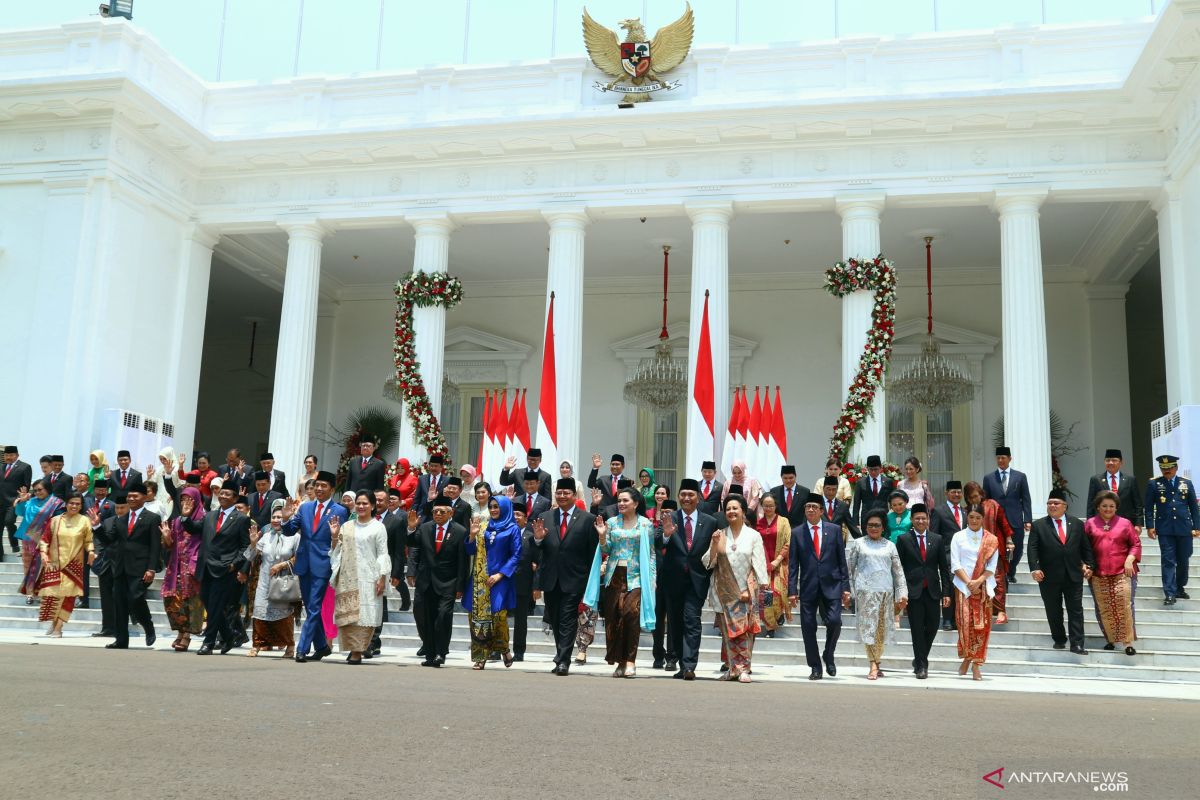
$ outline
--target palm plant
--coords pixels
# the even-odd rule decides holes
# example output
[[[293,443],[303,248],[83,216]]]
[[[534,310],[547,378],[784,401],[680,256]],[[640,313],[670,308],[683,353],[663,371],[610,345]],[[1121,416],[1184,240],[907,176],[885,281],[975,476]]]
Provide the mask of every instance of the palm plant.
[[[1072,438],[1079,421],[1067,425],[1056,411],[1049,409],[1049,424],[1051,445],[1052,486],[1060,489],[1070,498],[1075,498],[1076,494],[1069,489],[1069,483],[1061,471],[1060,464],[1062,458],[1083,451],[1085,447],[1073,443]],[[992,426],[993,444],[998,447],[1006,444],[1005,417],[1001,415]]]

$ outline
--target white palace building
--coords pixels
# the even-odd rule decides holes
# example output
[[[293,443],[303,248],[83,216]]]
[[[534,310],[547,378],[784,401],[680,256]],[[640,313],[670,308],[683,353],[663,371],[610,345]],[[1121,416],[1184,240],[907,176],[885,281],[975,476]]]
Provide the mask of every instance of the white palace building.
[[[181,60],[143,20],[92,19],[0,32],[0,265],[5,301],[0,440],[19,444],[27,462],[53,451],[83,469],[88,451],[111,442],[123,411],[159,422],[180,452],[270,449],[290,476],[308,452],[335,459],[327,432],[359,406],[390,406],[396,280],[413,271],[447,271],[463,280],[465,300],[453,309],[418,309],[415,326],[421,370],[457,462],[474,459],[485,389],[525,387],[536,415],[547,299],[555,293],[559,452],[586,470],[592,453],[626,453],[631,467],[654,466],[667,484],[700,467],[686,452],[686,414],[652,415],[624,402],[623,385],[659,342],[663,245],[670,245],[669,341],[678,359],[694,359],[705,290],[709,291],[718,428],[723,428],[736,385],[781,387],[790,455],[805,484],[824,467],[829,437],[871,322],[868,292],[837,300],[824,289],[824,271],[843,257],[888,256],[899,270],[895,371],[919,355],[926,328],[925,236],[932,236],[935,335],[975,383],[974,399],[944,413],[917,413],[883,396],[854,453],[922,457],[930,482],[976,479],[993,464],[994,426],[1003,416],[1016,467],[1029,473],[1036,512],[1051,482],[1049,409],[1072,429],[1061,469],[1080,498],[1107,447],[1119,447],[1140,479],[1152,476],[1150,423],[1175,408],[1200,403],[1200,337],[1191,323],[1200,280],[1200,0],[1123,3],[1112,21],[1014,24],[983,30],[827,35],[784,43],[712,43],[714,3],[694,3],[699,32],[686,60],[666,76],[679,86],[626,109],[593,85],[610,80],[584,55],[577,5],[536,1],[555,12],[556,50],[532,60],[518,38],[502,63],[363,69],[262,80],[221,80]],[[646,11],[638,0],[588,7],[605,26]],[[655,2],[649,32],[679,17],[683,2]]]

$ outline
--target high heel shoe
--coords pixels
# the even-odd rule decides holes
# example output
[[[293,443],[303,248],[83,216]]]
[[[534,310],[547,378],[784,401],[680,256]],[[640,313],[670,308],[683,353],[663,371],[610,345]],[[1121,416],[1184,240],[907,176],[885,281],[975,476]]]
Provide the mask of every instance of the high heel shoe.
[[[502,656],[502,658],[505,668],[510,668],[514,662],[514,657],[511,651],[506,651]]]

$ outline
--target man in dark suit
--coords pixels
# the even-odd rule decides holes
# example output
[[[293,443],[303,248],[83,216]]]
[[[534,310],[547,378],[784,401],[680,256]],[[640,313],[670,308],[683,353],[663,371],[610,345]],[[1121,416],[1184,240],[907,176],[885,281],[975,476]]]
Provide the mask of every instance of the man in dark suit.
[[[869,455],[866,462],[868,474],[857,481],[854,488],[852,513],[860,528],[866,512],[873,509],[881,509],[887,512],[887,498],[894,489],[894,483],[892,479],[882,473],[882,462],[879,455]]]
[[[527,519],[537,519],[552,508],[549,499],[540,493],[541,477],[544,473],[534,472],[526,472],[522,477],[519,491],[514,495],[514,499],[519,499],[523,501],[527,509]]]
[[[422,556],[417,568],[414,616],[424,620],[419,629],[425,653],[423,666],[442,667],[448,652],[451,638],[455,601],[461,599],[468,586],[468,558],[465,547],[469,533],[467,529],[452,520],[451,501],[444,495],[433,498],[431,511],[432,519],[419,525],[416,513],[410,510],[407,522],[407,544],[420,550]]]
[[[146,599],[146,593],[155,576],[158,567],[161,542],[161,518],[154,512],[143,508],[146,493],[144,485],[140,481],[126,485],[128,513],[115,519],[116,551],[113,555],[113,618],[115,641],[105,647],[120,649],[128,649],[128,620],[131,616],[144,629],[146,645],[151,647],[156,639],[155,630]]]
[[[64,471],[65,460],[63,455],[51,455],[51,470],[48,477],[51,481],[51,494],[64,501],[73,492],[73,478]]]
[[[610,474],[601,478],[599,474],[599,469],[602,463],[599,454],[592,454],[593,466],[586,485],[590,489],[598,489],[600,493],[600,501],[596,505],[600,507],[615,506],[617,493],[620,489],[619,481],[624,478],[623,472],[625,465],[624,455],[618,454],[613,454],[609,462]]]
[[[723,487],[723,482],[716,480],[716,461],[702,461],[701,478],[698,482],[699,490],[699,500],[697,508],[701,513],[714,517],[719,513]]]
[[[619,513],[615,497],[612,503],[604,505],[598,502],[593,502],[589,509],[592,514],[606,520],[618,515]],[[632,480],[627,478],[621,477],[617,483],[617,492],[630,487],[634,485]],[[594,500],[602,496],[598,488],[591,490]]]
[[[268,451],[260,454],[260,471],[268,473],[270,477],[270,490],[276,492],[285,497],[290,496],[286,481],[286,476],[284,471],[276,469],[274,455]]]
[[[125,496],[119,496],[115,502],[99,495],[107,492],[107,480],[100,478],[95,481],[94,489],[96,493],[92,498],[85,498],[85,510],[91,521],[96,557],[90,569],[97,577],[99,587],[102,616],[102,623],[100,631],[92,634],[93,637],[116,637],[114,582],[115,560],[119,544],[117,540],[116,518],[126,516],[129,511]]]
[[[673,673],[678,670],[679,653],[675,648],[675,637],[670,635],[668,630],[669,606],[663,581],[658,578],[655,585],[655,625],[652,636],[653,669],[665,669]],[[678,504],[675,500],[667,499],[662,504],[653,522],[655,529],[655,556],[660,575],[666,548],[661,535],[666,519],[678,511]]]
[[[793,608],[799,602],[801,610],[801,623],[807,663],[810,667],[810,680],[822,680],[822,661],[830,676],[836,676],[835,651],[841,628],[841,606],[850,602],[849,579],[841,527],[822,519],[823,500],[820,495],[810,494],[805,501],[805,522],[793,530],[790,548],[789,601]],[[825,648],[818,652],[816,633],[818,612],[826,629]]]
[[[798,483],[796,477],[796,468],[792,465],[783,465],[780,472],[782,484],[770,489],[770,494],[775,497],[777,513],[787,519],[790,527],[795,527],[804,522],[804,501],[811,492],[808,488]]]
[[[400,533],[395,554],[392,554],[393,568],[393,576],[392,585],[399,591],[401,598],[401,611],[408,611],[411,607],[410,586],[405,578],[407,562],[406,532],[407,516],[401,505],[401,492],[397,489],[392,488],[387,491],[386,507],[380,517],[386,526],[388,520],[395,519],[400,523]]]
[[[541,550],[533,545],[533,528],[529,525],[524,501],[518,497],[512,503],[514,519],[522,531],[522,541],[521,558],[516,571],[513,576],[517,603],[514,613],[512,648],[514,661],[523,661],[527,643],[528,619],[541,595],[537,569],[537,560]]]
[[[546,501],[548,506],[550,501],[552,488],[552,479],[550,474],[540,468],[542,457],[542,451],[538,448],[530,448],[527,452],[527,466],[523,469],[514,469],[516,462],[515,457],[508,457],[499,478],[500,486],[513,486],[517,489],[523,488],[525,479],[529,473],[535,473],[538,477],[538,484],[536,490]]]
[[[929,529],[930,520],[928,511],[924,504],[916,503],[910,508],[912,529],[900,536],[896,544],[901,564],[905,574],[908,593],[908,614],[914,655],[913,666],[917,679],[928,678],[928,656],[937,633],[941,609],[949,607],[954,588],[951,583],[948,547],[944,547],[940,536]]]
[[[702,615],[708,598],[711,570],[703,565],[702,558],[709,548],[713,532],[718,528],[717,519],[699,510],[701,483],[695,479],[685,478],[680,483],[678,498],[679,509],[663,521],[662,531],[656,534],[656,544],[663,552],[658,575],[668,610],[667,630],[671,640],[670,649],[680,657],[679,669],[673,677],[690,681],[695,679],[702,634]]]
[[[226,463],[217,467],[216,471],[222,479],[222,485],[234,488],[236,494],[250,494],[250,490],[254,485],[255,481],[251,471],[242,458],[239,449],[234,448],[227,451]]]
[[[321,617],[321,609],[332,572],[329,557],[331,546],[331,534],[328,523],[329,516],[337,516],[342,524],[346,521],[349,512],[332,500],[332,491],[337,477],[329,471],[319,471],[313,482],[316,499],[302,503],[297,509],[290,503],[284,507],[283,535],[300,535],[293,571],[299,577],[306,615],[295,654],[297,664],[321,659],[331,654],[332,650],[326,638]],[[310,646],[315,648],[310,657],[308,651]]]
[[[473,513],[470,504],[465,500],[461,498],[462,480],[459,476],[448,476],[442,489],[442,494],[451,501],[452,515],[452,520],[469,531]]]
[[[266,528],[270,522],[272,505],[276,499],[283,499],[283,495],[270,489],[271,477],[267,472],[258,471],[254,475],[254,485],[255,491],[249,495],[247,499],[250,515],[260,529]],[[228,487],[232,488],[232,484],[223,484],[222,488]]]
[[[373,492],[387,489],[385,480],[387,466],[384,461],[374,455],[377,445],[377,439],[372,434],[365,434],[360,441],[359,449],[360,453],[358,457],[350,459],[348,466],[348,477],[347,486],[353,492],[363,491]]]
[[[826,475],[823,479],[821,488],[822,496],[822,515],[826,521],[839,526],[842,532],[843,541],[847,542],[853,538],[859,538],[862,534],[851,512],[850,506],[845,502],[836,499],[839,483],[838,477]]]
[[[541,587],[545,595],[548,617],[553,623],[556,647],[553,672],[560,676],[567,676],[578,629],[578,607],[585,591],[599,539],[593,515],[576,507],[575,479],[563,478],[557,482],[555,490],[556,508],[546,512],[534,522],[534,545],[538,552]]]
[[[1032,524],[1029,542],[1029,565],[1033,579],[1038,583],[1055,649],[1065,649],[1069,637],[1071,653],[1085,655],[1082,601],[1084,580],[1090,578],[1095,568],[1094,553],[1082,521],[1066,515],[1067,506],[1065,493],[1057,488],[1050,491],[1046,505],[1048,514]],[[1065,603],[1067,614],[1067,629],[1063,625],[1063,609]]]
[[[221,638],[220,653],[227,654],[242,637],[230,624],[230,606],[237,602],[248,568],[243,555],[249,546],[251,518],[234,507],[237,496],[231,486],[222,485],[217,495],[219,508],[210,512],[201,520],[185,519],[183,525],[188,532],[202,537],[197,562],[201,599],[206,611],[206,623],[198,655],[211,655],[219,634]]]
[[[21,487],[30,488],[32,481],[32,470],[30,465],[20,460],[18,447],[14,445],[4,446],[3,468],[0,472],[0,522],[7,534],[12,553],[19,553],[19,544],[15,535],[17,527],[15,511],[13,507]]]
[[[444,457],[438,454],[434,454],[429,457],[425,465],[425,473],[419,476],[417,488],[412,506],[417,512],[423,522],[430,519],[427,509],[429,503],[441,493],[447,479],[444,473]]]
[[[1026,534],[1030,531],[1032,524],[1032,515],[1029,485],[1025,474],[1017,470],[1011,468],[1011,449],[1005,445],[995,448],[997,469],[983,477],[983,489],[988,498],[996,500],[1003,510],[1013,532],[1014,551],[1009,563],[1008,583],[1016,583],[1017,566],[1021,558]]]
[[[1123,461],[1122,452],[1118,449],[1107,449],[1104,458],[1105,471],[1090,478],[1085,508],[1085,516],[1093,516],[1096,512],[1094,506],[1095,498],[1098,493],[1108,490],[1117,494],[1119,503],[1117,513],[1131,522],[1139,536],[1144,523],[1143,499],[1141,488],[1135,476],[1122,471]]]
[[[963,502],[963,485],[961,481],[950,480],[945,483],[946,501],[930,510],[930,531],[940,538],[947,562],[949,563],[950,544],[955,533],[967,527],[966,520],[966,508]],[[942,630],[950,631],[955,629],[954,592],[947,592],[952,602],[942,608]]]
[[[117,456],[117,469],[111,470],[109,478],[112,490],[116,493],[128,493],[130,485],[143,483],[143,477],[140,471],[131,467],[131,458],[129,450],[119,450]]]
[[[82,511],[85,515],[91,516],[91,511],[95,509],[101,522],[115,514],[114,505],[107,497],[109,489],[109,481],[103,477],[95,479],[93,489],[88,492],[87,485],[88,480],[86,473],[81,473],[82,479],[81,495],[83,500]],[[89,565],[85,558],[83,574],[83,593],[76,603],[76,608],[90,609],[90,577],[95,571],[95,561]],[[77,486],[79,482],[80,476],[76,476]],[[99,551],[97,551],[97,561],[99,558]]]

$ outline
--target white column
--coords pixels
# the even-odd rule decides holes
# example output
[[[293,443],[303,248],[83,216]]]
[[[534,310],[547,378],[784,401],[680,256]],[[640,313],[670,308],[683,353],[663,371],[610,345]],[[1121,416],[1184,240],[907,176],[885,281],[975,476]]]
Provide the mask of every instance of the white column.
[[[870,260],[880,254],[880,215],[887,197],[882,193],[840,195],[836,201],[836,209],[842,220],[842,259]],[[845,399],[845,391],[854,381],[868,333],[873,324],[874,293],[863,289],[842,298],[842,362],[839,406]],[[873,405],[873,413],[860,430],[846,459],[860,465],[867,455],[878,455],[887,461],[887,433],[886,429],[887,407],[884,387],[880,386],[876,393]]]
[[[420,373],[433,413],[441,417],[441,394],[444,366],[445,330],[446,309],[440,305],[426,308],[413,308],[414,350],[420,366]],[[446,272],[448,268],[449,237],[454,225],[446,213],[436,213],[408,218],[415,230],[413,273],[433,273]],[[418,444],[405,408],[402,419],[399,455],[422,463],[427,455],[426,449]]]
[[[179,452],[193,453],[202,354],[212,256],[219,237],[197,225],[191,225],[181,245],[179,270],[172,315],[173,323],[170,358],[168,362],[166,415],[164,421],[174,426],[174,447]]]
[[[302,462],[309,442],[310,422],[316,342],[316,329],[322,241],[328,229],[316,220],[279,223],[289,236],[287,261],[280,322],[268,445],[280,468],[291,474],[303,475]]]
[[[698,349],[706,289],[709,293],[708,301],[714,389],[714,452],[702,451],[689,430],[686,461],[678,473],[682,476],[698,476],[703,461],[713,459],[719,464],[729,415],[729,289],[729,225],[734,210],[730,201],[701,201],[685,204],[685,210],[692,222],[692,264],[689,325],[688,394],[685,409],[693,396],[695,377],[695,363]],[[689,414],[688,427],[693,423]]]
[[[540,328],[544,334],[545,314],[548,309],[550,291],[555,293],[555,313],[554,317],[557,419],[557,461],[570,460],[578,466],[580,427],[582,370],[582,332],[585,232],[590,220],[585,208],[576,207],[542,212],[549,225],[549,244],[546,301]],[[557,463],[544,467],[557,477]]]
[[[1001,234],[1003,388],[1006,443],[1012,450],[1013,466],[1027,474],[1033,510],[1041,507],[1051,487],[1051,443],[1049,425],[1049,397],[1046,323],[1042,260],[1040,247],[1039,208],[1047,195],[1047,190],[996,191],[994,207],[999,214]]]
[[[1196,276],[1200,270],[1200,259],[1189,260],[1185,227],[1184,204],[1179,185],[1170,181],[1153,203],[1158,219],[1159,251],[1168,411],[1181,405],[1200,403],[1200,343],[1191,322]]]
[[[1132,462],[1132,444],[1128,357],[1125,300],[1128,284],[1112,285],[1089,284],[1083,288],[1087,299],[1088,339],[1090,350],[1092,421],[1092,468],[1098,469],[1099,460],[1106,448],[1117,448],[1122,450],[1127,462]]]

